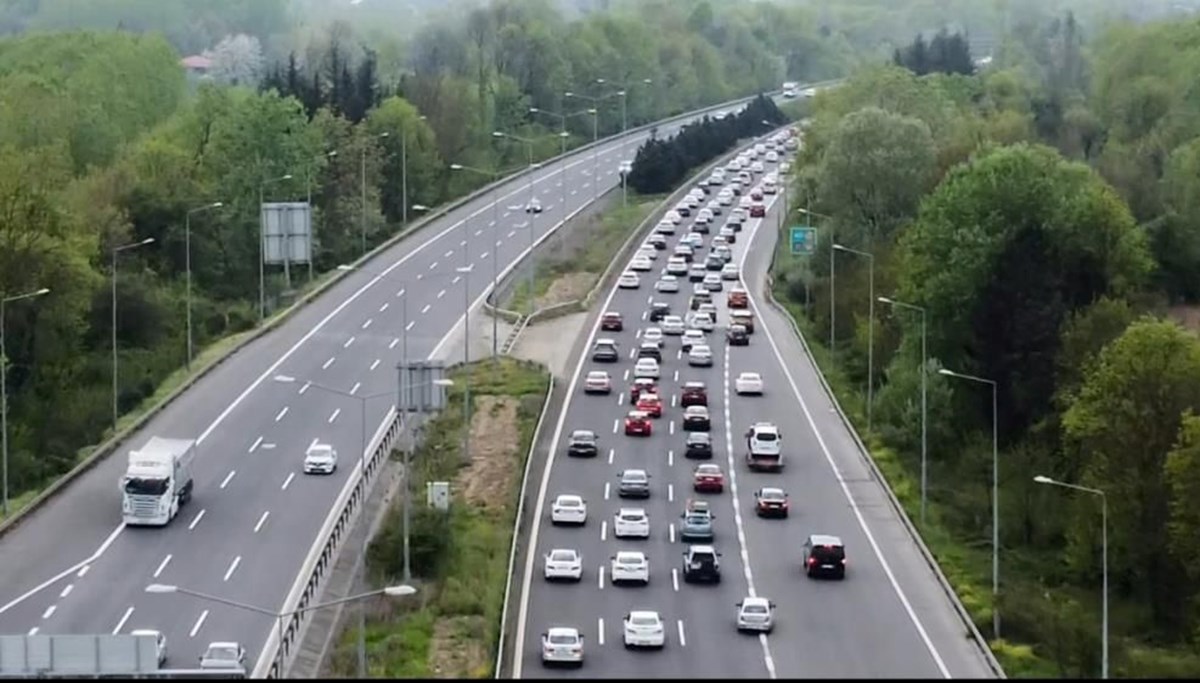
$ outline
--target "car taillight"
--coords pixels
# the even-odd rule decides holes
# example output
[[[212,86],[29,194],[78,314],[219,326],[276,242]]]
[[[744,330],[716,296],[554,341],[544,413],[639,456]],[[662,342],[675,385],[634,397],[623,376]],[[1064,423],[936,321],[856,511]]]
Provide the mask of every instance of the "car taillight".
[[[818,562],[817,561],[815,557],[809,557],[808,560],[808,564],[810,565],[814,565]]]

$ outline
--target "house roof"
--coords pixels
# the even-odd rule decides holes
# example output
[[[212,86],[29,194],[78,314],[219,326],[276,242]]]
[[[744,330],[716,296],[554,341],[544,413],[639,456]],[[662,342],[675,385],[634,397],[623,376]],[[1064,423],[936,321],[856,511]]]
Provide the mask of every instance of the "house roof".
[[[181,65],[188,69],[207,69],[212,67],[212,60],[207,57],[200,55],[193,55],[181,59]]]

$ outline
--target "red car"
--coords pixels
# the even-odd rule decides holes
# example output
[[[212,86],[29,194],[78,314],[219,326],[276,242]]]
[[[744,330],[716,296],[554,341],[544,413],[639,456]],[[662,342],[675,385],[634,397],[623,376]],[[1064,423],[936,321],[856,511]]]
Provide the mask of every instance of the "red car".
[[[719,493],[723,492],[724,482],[724,476],[719,466],[711,463],[706,463],[697,466],[694,472],[693,483],[694,490],[698,492],[708,492]]]
[[[683,407],[695,405],[704,406],[708,405],[706,386],[703,382],[695,381],[689,381],[684,384],[680,400]]]
[[[756,203],[751,205],[749,215],[753,218],[758,218],[765,217],[765,205],[760,203]]]
[[[789,514],[790,503],[788,494],[780,488],[766,487],[755,492],[756,514],[760,517],[778,517],[787,518]]]
[[[636,435],[643,436],[651,436],[652,432],[652,422],[650,418],[646,413],[636,410],[630,412],[625,421],[625,435],[630,436]]]
[[[620,313],[611,311],[603,313],[601,320],[601,329],[604,331],[623,331],[623,319]]]
[[[635,404],[642,393],[644,392],[657,394],[657,386],[655,382],[652,378],[638,378],[634,380],[629,392],[630,403]]]
[[[643,391],[639,397],[636,404],[636,410],[647,414],[653,418],[661,418],[663,409],[661,398],[655,393],[651,393],[647,391]]]

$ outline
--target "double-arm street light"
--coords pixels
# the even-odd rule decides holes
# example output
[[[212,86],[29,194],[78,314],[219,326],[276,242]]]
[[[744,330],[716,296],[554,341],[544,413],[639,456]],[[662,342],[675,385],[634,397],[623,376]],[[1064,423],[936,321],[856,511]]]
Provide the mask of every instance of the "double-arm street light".
[[[269,616],[276,620],[279,641],[275,657],[275,663],[278,678],[284,678],[283,663],[283,643],[286,620],[296,615],[381,595],[392,597],[410,596],[416,593],[416,588],[406,585],[391,586],[309,606],[299,609],[284,612],[276,611],[175,585],[163,584],[149,584],[144,589],[146,593],[157,594],[168,594],[175,593],[189,596],[199,599]],[[365,672],[360,671],[358,678],[365,678]]]
[[[8,304],[45,295],[51,291],[47,288],[42,288],[37,290],[17,295],[6,297],[0,297],[0,440],[2,444],[3,494],[3,516],[7,517],[9,510],[8,454],[7,405],[7,379],[6,370],[8,362],[5,331],[6,309]]]
[[[1086,493],[1100,497],[1102,509],[1102,629],[1101,637],[1102,643],[1102,666],[1101,679],[1109,679],[1109,651],[1108,560],[1108,535],[1107,496],[1104,490],[1064,482],[1044,476],[1038,475],[1033,478],[1036,483],[1057,486]]]
[[[992,458],[992,583],[993,609],[993,638],[1000,638],[1000,615],[997,603],[999,586],[999,565],[998,560],[999,538],[998,475],[998,384],[993,380],[955,372],[942,367],[938,372],[945,376],[952,377],[977,383],[989,385],[992,390],[993,453]]]
[[[565,128],[567,119],[574,116],[588,114],[590,110],[582,110],[566,114],[546,111],[536,107],[530,107],[529,112],[533,114],[542,114],[555,117],[560,121],[560,130],[558,134],[560,141],[560,157],[565,156],[567,142],[569,135]],[[561,211],[565,217],[567,211],[566,197],[567,187],[565,173],[567,166],[566,160],[560,158],[559,167],[559,183],[561,190]]]
[[[598,140],[598,109],[601,102],[614,97],[624,97],[626,91],[619,91],[599,96],[590,96],[569,91],[563,94],[565,97],[582,99],[591,103],[592,107],[588,111],[593,118],[593,197],[598,196],[598,146],[595,144]]]
[[[112,267],[111,282],[111,329],[112,363],[112,421],[114,434],[117,428],[118,414],[118,355],[117,332],[117,262],[118,256],[121,252],[151,244],[156,240],[152,236],[140,241],[115,247],[111,250]]]
[[[636,81],[625,84],[617,84],[621,89],[614,94],[621,98],[622,106],[622,137],[620,143],[621,164],[632,159],[627,159],[626,148],[627,143],[626,134],[628,129],[627,108],[628,93],[633,85],[653,85],[652,79],[645,78],[638,81]],[[625,174],[622,172],[622,183],[623,205],[627,205],[627,196],[625,178]],[[598,85],[603,85],[607,83],[606,79],[599,77],[596,81]]]
[[[874,315],[874,303],[876,299],[874,291],[874,257],[872,253],[851,248],[834,242],[833,250],[854,254],[869,259],[869,289],[868,362],[867,413],[867,426],[869,433],[872,429],[873,403],[873,337]],[[833,287],[831,278],[831,299]],[[831,263],[833,262],[831,251]]]
[[[927,373],[928,360],[926,340],[926,322],[927,312],[924,307],[899,301],[885,296],[881,296],[876,299],[882,303],[920,313],[921,317],[921,366],[920,370],[921,380],[921,478],[920,486],[921,490],[920,518],[923,529],[926,521],[927,493]]]
[[[191,261],[190,246],[190,221],[193,214],[223,207],[223,202],[213,202],[187,211],[185,218],[185,260],[186,282],[186,324],[187,344],[185,366],[190,371],[190,364],[194,356],[193,349],[192,295]]]
[[[348,392],[306,379],[304,384],[341,397],[358,400],[360,404],[360,461],[359,479],[365,479],[368,442],[366,417],[367,413],[367,403],[370,399],[385,397],[396,397],[396,391],[387,391],[364,395]],[[359,664],[358,678],[365,678],[365,632],[366,628],[365,617],[365,609],[359,608],[359,626],[358,647]],[[365,568],[370,538],[369,533],[364,533],[359,564],[359,580],[365,580]],[[284,375],[276,375],[273,379],[277,383],[292,384],[298,381],[295,377]],[[407,549],[408,526],[405,522],[404,531]],[[406,502],[411,491],[411,487],[406,486]],[[411,477],[407,469],[404,474],[406,481]],[[452,380],[441,380],[447,384],[452,384]]]
[[[262,180],[259,185],[260,230],[259,245],[259,284],[260,322],[265,320],[265,224],[265,188],[269,185],[279,182],[290,180],[294,177],[290,173],[278,177]]]

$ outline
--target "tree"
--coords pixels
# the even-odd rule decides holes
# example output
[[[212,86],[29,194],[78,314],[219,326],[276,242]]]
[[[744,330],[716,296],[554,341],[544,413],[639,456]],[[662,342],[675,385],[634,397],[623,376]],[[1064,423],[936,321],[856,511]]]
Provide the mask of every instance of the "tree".
[[[1175,447],[1167,454],[1165,466],[1165,477],[1169,493],[1169,522],[1167,528],[1171,554],[1185,570],[1191,581],[1200,580],[1200,491],[1200,416],[1188,411],[1182,418]]]
[[[950,34],[944,27],[928,44],[919,33],[909,46],[897,49],[893,55],[893,64],[906,68],[919,76],[937,72],[951,74],[973,75],[975,69],[966,37],[959,33]]]
[[[210,74],[216,81],[233,85],[253,87],[259,83],[264,67],[264,61],[261,44],[257,38],[243,34],[232,36],[226,36],[210,51],[204,54],[212,60]]]
[[[839,125],[823,155],[818,190],[819,201],[825,206],[835,207],[831,212],[841,225],[854,226],[861,231],[862,242],[868,244],[877,239],[888,240],[900,225],[915,215],[920,198],[928,188],[934,169],[934,146],[928,126],[919,120],[874,108],[865,108],[847,116]]]
[[[432,205],[440,199],[438,181],[444,164],[438,154],[434,131],[409,102],[396,95],[385,100],[371,112],[366,122],[367,129],[376,137],[388,133],[382,144],[384,152],[380,188],[383,214],[390,223],[400,224],[405,216],[404,195],[404,150],[407,154],[408,207],[414,204]],[[408,212],[411,218],[411,207]]]
[[[1157,623],[1167,626],[1180,615],[1178,568],[1168,550],[1168,525],[1171,496],[1164,475],[1164,463],[1179,439],[1182,417],[1186,411],[1200,409],[1200,342],[1174,323],[1146,320],[1135,323],[1103,350],[1087,373],[1078,397],[1062,417],[1066,438],[1091,455],[1082,470],[1083,483],[1106,491],[1109,507],[1109,564],[1117,586],[1131,586],[1136,593],[1146,596]],[[1099,537],[1094,507],[1086,507],[1078,504],[1069,536],[1069,555],[1077,570],[1093,577],[1099,572],[1093,553]]]
[[[1196,301],[1200,296],[1200,136],[1174,150],[1167,159],[1161,183],[1166,215],[1150,224],[1150,243],[1158,265],[1155,281],[1173,300]]]

